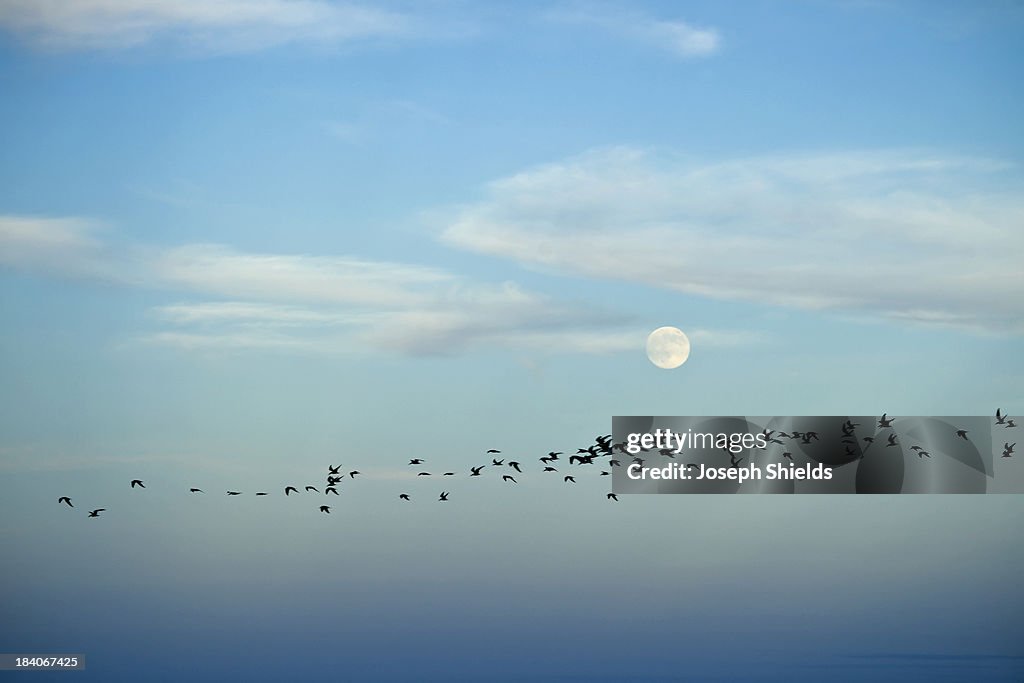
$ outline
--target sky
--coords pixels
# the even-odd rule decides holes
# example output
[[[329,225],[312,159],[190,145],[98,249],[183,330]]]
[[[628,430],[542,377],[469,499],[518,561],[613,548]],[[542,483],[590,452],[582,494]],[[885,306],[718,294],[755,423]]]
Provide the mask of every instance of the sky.
[[[541,475],[539,456],[589,445],[619,415],[981,415],[1024,412],[1024,95],[1019,87],[1024,10],[1018,3],[815,0],[687,3],[256,0],[77,0],[0,0],[0,537],[11,551],[0,554],[0,653],[54,648],[86,654],[89,680],[125,679],[152,662],[154,680],[303,677],[339,665],[354,679],[665,680],[884,680],[1018,680],[1021,676],[1020,503],[1019,496],[777,497],[605,495],[610,488],[591,472],[574,488]],[[654,367],[643,352],[647,333],[666,324],[682,329],[692,342],[688,362],[673,371]],[[361,471],[323,516],[320,497],[284,498],[283,486],[317,484],[336,463]],[[519,483],[465,477],[491,447],[525,463]],[[405,463],[416,456],[451,480],[423,482]]]

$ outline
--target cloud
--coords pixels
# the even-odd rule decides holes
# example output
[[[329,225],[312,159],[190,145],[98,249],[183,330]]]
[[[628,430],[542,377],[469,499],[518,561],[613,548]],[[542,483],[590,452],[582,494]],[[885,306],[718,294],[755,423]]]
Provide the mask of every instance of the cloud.
[[[223,52],[246,51],[293,43],[336,45],[359,40],[391,37],[408,33],[412,27],[412,18],[402,14],[361,5],[320,0],[144,0],[7,0],[0,4],[0,26],[24,36],[44,47],[58,49],[121,49],[137,47],[161,39],[177,40],[208,50]]]
[[[769,305],[870,314],[898,320],[1001,332],[1024,332],[1024,194],[1018,169],[992,160],[902,151],[794,155],[743,159],[707,164],[631,148],[612,148],[545,165],[488,184],[484,201],[459,208],[441,235],[448,245],[507,258],[534,268],[597,278],[637,282],[703,297],[757,302]]]
[[[439,268],[342,256],[246,253],[223,245],[197,244],[158,248],[146,245],[116,245],[100,240],[95,223],[81,219],[4,216],[0,218],[0,265],[43,275],[84,279],[186,295],[194,300],[153,307],[150,318],[157,328],[141,335],[136,341],[194,351],[226,351],[249,350],[320,354],[381,353],[414,356],[451,356],[483,349],[521,350],[536,353],[570,353],[601,354],[642,349],[647,334],[633,318],[581,301],[560,301],[509,282],[475,282]],[[720,344],[722,337],[709,336],[707,346]]]
[[[545,19],[554,22],[595,27],[617,36],[652,46],[683,58],[705,57],[718,52],[721,46],[721,38],[717,29],[697,27],[680,20],[660,20],[632,11],[618,10],[595,4],[582,4],[553,10],[545,13]]]

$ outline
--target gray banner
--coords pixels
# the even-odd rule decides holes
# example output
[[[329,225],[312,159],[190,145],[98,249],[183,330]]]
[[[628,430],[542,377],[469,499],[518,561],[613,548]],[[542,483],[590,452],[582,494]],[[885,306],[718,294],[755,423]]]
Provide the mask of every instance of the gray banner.
[[[1024,493],[1024,465],[1015,445],[1019,427],[987,417],[882,416],[732,417],[617,416],[613,418],[613,491],[617,494],[642,493],[849,493],[892,494],[921,493]]]
[[[80,654],[34,653],[16,654],[0,653],[0,671],[54,671],[65,670],[72,671],[85,669],[85,657]]]

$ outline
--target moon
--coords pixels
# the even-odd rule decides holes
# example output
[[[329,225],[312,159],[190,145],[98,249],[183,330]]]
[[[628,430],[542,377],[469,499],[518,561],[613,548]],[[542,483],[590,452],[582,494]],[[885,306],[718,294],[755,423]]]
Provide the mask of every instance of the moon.
[[[647,357],[655,366],[665,369],[673,369],[682,365],[688,358],[691,348],[689,339],[680,329],[670,326],[665,326],[652,331],[647,339],[646,346]]]

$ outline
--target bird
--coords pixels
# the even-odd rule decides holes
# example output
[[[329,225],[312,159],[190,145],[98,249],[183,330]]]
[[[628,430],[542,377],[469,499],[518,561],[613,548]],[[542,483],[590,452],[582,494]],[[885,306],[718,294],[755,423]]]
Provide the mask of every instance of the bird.
[[[307,492],[311,491],[319,493],[318,489],[313,486],[309,485],[304,488]]]
[[[496,449],[490,449],[485,452],[489,454],[494,453],[501,453],[501,451]]]
[[[1001,414],[1001,411],[998,407],[995,414],[996,420],[996,424],[1005,424],[1006,420],[1006,416]]]
[[[1002,454],[1002,458],[1008,458],[1012,457],[1016,443],[1011,444],[1008,442],[1004,442],[1004,450]]]
[[[1008,419],[1005,428],[1014,428],[1017,426],[1013,419]]]
[[[427,472],[420,472],[416,475],[419,476],[431,476],[431,473]]]
[[[340,495],[335,487],[331,486],[333,487],[329,487],[325,488],[325,495],[332,493],[335,495]]]
[[[96,509],[89,512],[88,515],[90,517],[98,517],[100,512],[102,512],[106,510],[101,508],[102,509]]]
[[[481,470],[486,466],[478,466],[476,467],[471,467],[471,475],[469,476],[481,476]]]
[[[241,493],[242,492],[232,491],[227,491],[227,495],[232,496],[240,495]]]
[[[503,460],[492,459],[492,465],[496,466],[500,466],[504,464],[504,460],[502,459]]]
[[[555,468],[550,466],[546,466],[543,471],[546,472],[556,472],[559,471]]]
[[[928,451],[922,449],[922,450],[918,451],[918,454],[919,458],[927,457],[930,458],[930,455]]]
[[[563,479],[564,482],[569,482],[576,483],[574,477],[569,475],[566,475]]]
[[[897,435],[894,433],[889,435],[887,444],[885,445],[888,447],[897,445]]]
[[[516,471],[521,473],[520,464],[519,462],[513,461],[509,461],[508,465],[516,470]]]
[[[607,471],[601,471],[600,476],[608,476],[611,474]]]
[[[924,449],[919,445],[914,445],[909,448],[914,451],[920,451]]]
[[[134,488],[137,486],[142,487],[140,488],[145,488],[143,481],[138,479],[135,479],[131,481],[131,487]]]
[[[318,508],[322,513],[326,513],[329,514],[330,512],[330,507],[326,505],[322,505]]]
[[[336,475],[340,473],[340,469],[341,465],[340,465],[336,467],[328,465],[329,470],[329,474],[332,475]]]
[[[406,501],[410,501],[410,498],[408,494],[403,493],[399,495],[399,498]]]
[[[510,481],[513,483],[517,483],[513,476],[509,475],[503,475],[503,480],[506,481]]]
[[[609,460],[609,465],[613,467],[617,467],[622,465],[621,464],[619,460],[611,459],[613,460]]]
[[[887,414],[883,413],[882,417],[878,420],[878,428],[887,428],[891,427],[892,421],[893,423],[894,418],[887,418]]]
[[[201,489],[193,487],[194,488],[190,488],[190,492],[193,493],[201,493],[203,492]]]
[[[362,474],[361,473],[361,472],[357,470],[356,470],[349,472],[349,476],[354,479],[356,475]]]
[[[783,458],[787,458],[788,459],[793,460],[791,452],[783,452],[782,455]]]
[[[266,496],[269,494],[266,492],[258,492],[254,495],[259,496]]]
[[[74,507],[72,503],[70,498],[66,496],[60,496],[62,497],[58,498],[58,503],[66,503],[68,507]]]
[[[293,486],[286,486],[285,490],[284,491],[286,496],[290,495],[290,492],[294,492],[293,491],[297,493],[299,491]]]
[[[445,476],[453,476],[456,474],[453,472],[446,472],[442,475]]]
[[[556,460],[558,459],[558,455],[565,454],[562,452],[549,452],[548,455],[552,460]]]
[[[413,458],[415,459],[410,459],[409,464],[410,465],[417,465],[421,464],[425,461],[424,460],[420,458]]]
[[[959,437],[964,439],[965,440],[970,440],[968,439],[967,439],[967,435],[968,431],[966,430],[961,429],[956,431],[956,435]]]
[[[606,497],[607,499],[611,500],[618,501],[617,495],[614,493],[608,493]]]
[[[447,492],[441,492],[441,493],[439,497],[439,502],[444,502],[448,501],[448,497],[449,493]]]

